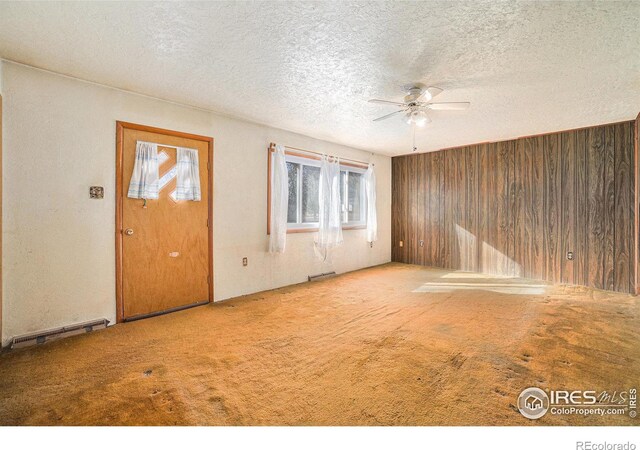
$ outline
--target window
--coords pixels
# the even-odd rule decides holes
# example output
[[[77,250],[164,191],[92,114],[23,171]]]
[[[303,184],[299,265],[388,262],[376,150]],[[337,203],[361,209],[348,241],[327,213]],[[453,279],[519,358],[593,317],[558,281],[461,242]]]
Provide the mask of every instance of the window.
[[[340,177],[340,195],[342,206],[343,219],[342,220],[343,224],[350,226],[366,225],[365,206],[365,193],[363,177],[364,170],[349,167],[345,167],[341,172]]]
[[[320,161],[313,159],[290,155],[287,155],[288,183],[289,196],[287,220],[289,229],[298,230],[314,230],[318,228],[319,214],[319,195]],[[343,216],[342,221],[344,227],[354,227],[366,225],[366,200],[363,177],[365,169],[342,165],[340,177],[340,192]]]

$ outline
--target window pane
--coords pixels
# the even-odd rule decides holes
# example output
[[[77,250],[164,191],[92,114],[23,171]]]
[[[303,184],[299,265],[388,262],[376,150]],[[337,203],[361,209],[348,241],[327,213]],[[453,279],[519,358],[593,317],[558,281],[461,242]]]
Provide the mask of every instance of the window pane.
[[[302,223],[313,223],[319,221],[319,184],[320,168],[311,166],[302,166]]]
[[[288,208],[287,223],[296,223],[297,221],[298,188],[298,173],[300,169],[300,165],[295,163],[287,162],[288,178]]]
[[[351,222],[364,220],[363,216],[364,210],[364,205],[362,205],[362,196],[361,196],[363,185],[363,178],[361,173],[350,172],[348,179],[348,221]]]

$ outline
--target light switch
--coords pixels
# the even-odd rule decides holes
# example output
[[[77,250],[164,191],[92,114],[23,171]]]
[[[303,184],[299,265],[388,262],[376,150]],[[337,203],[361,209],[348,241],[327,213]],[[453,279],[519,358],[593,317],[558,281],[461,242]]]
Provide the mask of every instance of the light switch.
[[[90,198],[93,199],[103,199],[104,197],[104,188],[101,186],[91,186],[90,189]]]

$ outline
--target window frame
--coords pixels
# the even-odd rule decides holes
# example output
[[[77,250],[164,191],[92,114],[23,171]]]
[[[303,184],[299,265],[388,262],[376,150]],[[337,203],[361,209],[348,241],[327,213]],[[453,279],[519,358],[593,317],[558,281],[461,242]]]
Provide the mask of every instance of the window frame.
[[[320,157],[287,150],[285,152],[287,162],[292,162],[300,165],[300,169],[298,172],[298,191],[302,193],[302,175],[303,171],[302,166],[320,167],[321,163]],[[362,186],[360,194],[362,203],[364,210],[362,214],[363,220],[351,222],[342,222],[342,230],[349,230],[366,229],[367,214],[366,193],[364,186]],[[274,147],[272,144],[268,150],[267,211],[267,234],[270,234],[271,188],[271,181],[273,174],[272,156],[274,151]],[[308,223],[293,223],[287,222],[287,233],[294,233],[317,232],[319,228],[318,222]],[[352,172],[364,175],[367,169],[365,165],[346,162],[340,162],[340,172]],[[297,210],[298,220],[301,220],[302,208],[302,195],[299,195],[297,201]],[[345,208],[345,200],[341,198],[344,217],[348,217],[348,208]],[[343,190],[348,193],[348,176],[345,176]]]

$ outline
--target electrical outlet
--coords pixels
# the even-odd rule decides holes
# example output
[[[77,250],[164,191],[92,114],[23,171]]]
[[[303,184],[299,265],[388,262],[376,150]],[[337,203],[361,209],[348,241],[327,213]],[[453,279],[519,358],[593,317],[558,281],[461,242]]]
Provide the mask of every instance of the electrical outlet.
[[[373,241],[368,244],[370,244],[370,248],[373,248]]]
[[[247,257],[243,257],[242,262],[243,266],[248,266],[248,259]]]
[[[403,241],[399,241],[399,247],[401,247],[401,249],[404,245]]]
[[[424,247],[424,240],[420,240],[419,242],[419,246],[422,247]]]
[[[567,260],[572,260],[574,259],[574,255],[572,251],[568,251],[570,252],[567,252]]]

